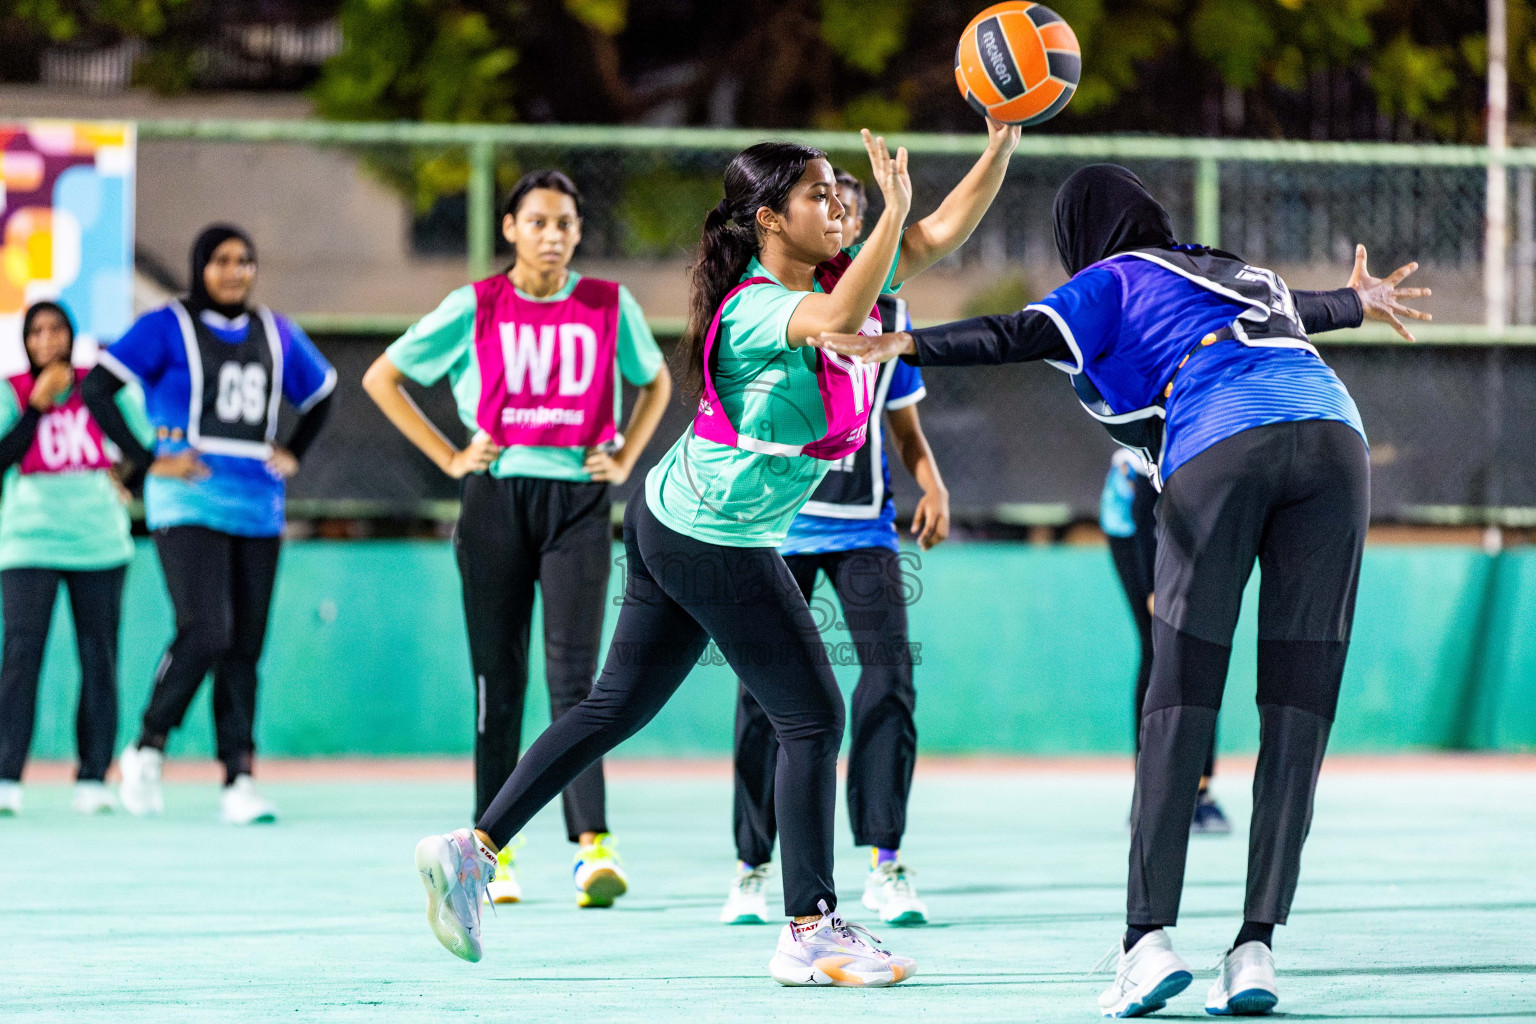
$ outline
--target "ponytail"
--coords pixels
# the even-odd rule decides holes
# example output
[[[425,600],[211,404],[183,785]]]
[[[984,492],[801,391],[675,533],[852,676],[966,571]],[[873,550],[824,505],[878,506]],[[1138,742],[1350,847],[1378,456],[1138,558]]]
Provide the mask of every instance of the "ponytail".
[[[755,216],[764,206],[782,214],[791,191],[811,160],[826,158],[820,150],[788,142],[767,142],[752,146],[735,157],[724,174],[725,197],[705,218],[698,254],[690,270],[689,316],[679,349],[678,375],[686,395],[696,396],[702,391],[704,347],[709,328],[726,295],[734,288],[761,246]]]

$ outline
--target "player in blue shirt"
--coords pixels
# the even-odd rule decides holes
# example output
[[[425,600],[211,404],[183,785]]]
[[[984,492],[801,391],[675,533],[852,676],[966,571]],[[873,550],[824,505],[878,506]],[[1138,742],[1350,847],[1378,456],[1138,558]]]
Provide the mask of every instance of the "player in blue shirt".
[[[916,752],[915,701],[906,611],[906,581],[899,549],[881,413],[889,417],[891,442],[924,493],[915,512],[911,529],[925,550],[942,541],[949,533],[949,497],[920,424],[916,405],[926,394],[918,368],[897,360],[883,365],[869,416],[868,441],[855,453],[835,463],[792,524],[779,550],[802,593],[810,601],[818,573],[824,573],[837,594],[862,668],[853,696],[847,791],[855,844],[874,848],[863,903],[889,924],[925,923],[926,910],[899,855]],[[774,783],[779,747],[770,719],[744,686],[740,686],[736,718],[734,824],[739,866],[720,919],[725,923],[761,923],[768,919],[763,891],[775,841]],[[852,175],[840,170],[835,174],[845,239],[859,238],[867,204],[862,184]],[[912,328],[905,302],[893,295],[881,295],[877,306],[886,331],[903,331]]]
[[[1100,526],[1106,537],[1116,572],[1128,601],[1138,633],[1140,655],[1134,702],[1134,733],[1137,752],[1140,748],[1140,722],[1152,671],[1153,643],[1152,628],[1153,580],[1156,552],[1156,522],[1153,514],[1157,493],[1150,479],[1151,467],[1136,453],[1122,447],[1114,453],[1100,499]],[[1230,834],[1231,824],[1208,789],[1215,770],[1215,740],[1214,733],[1201,778],[1191,829],[1193,834]]]
[[[1193,979],[1163,930],[1176,923],[1198,782],[1213,736],[1243,591],[1256,561],[1261,565],[1257,687],[1261,734],[1255,781],[1244,923],[1220,967],[1205,1006],[1211,1014],[1266,1014],[1278,1002],[1272,946],[1274,925],[1285,923],[1294,895],[1318,776],[1337,701],[1351,629],[1362,549],[1369,521],[1369,461],[1363,427],[1350,393],[1317,354],[1307,333],[1358,325],[1365,316],[1388,321],[1409,338],[1397,315],[1428,319],[1400,302],[1428,291],[1396,287],[1416,263],[1380,280],[1367,276],[1362,246],[1348,287],[1333,292],[1295,293],[1274,273],[1216,249],[1176,243],[1167,214],[1129,170],[1097,164],[1074,172],[1057,193],[1054,215],[1057,249],[1071,280],[1019,313],[874,338],[825,334],[815,343],[865,360],[904,356],[922,365],[971,365],[1043,359],[1069,373],[1083,405],[1124,445],[1142,453],[1161,492],[1157,515],[1153,664],[1137,757],[1125,936],[1114,983],[1099,997],[1104,1016],[1136,1016],[1159,1009]]]
[[[160,662],[139,738],[120,755],[122,804],[139,816],[163,810],[160,777],[166,743],[208,672],[214,673],[213,707],[218,756],[226,768],[221,813],[226,822],[274,821],[276,811],[251,785],[257,677],[285,517],[285,485],[326,418],[337,374],[297,324],[249,301],[256,274],[255,247],[248,235],[236,227],[214,224],[200,233],[192,249],[190,294],[142,316],[103,353],[81,392],[101,428],[145,479],[144,505],[175,612],[176,634]],[[113,402],[114,393],[130,380],[141,384],[155,437],[153,453],[136,442]],[[297,409],[299,420],[286,446],[277,442],[278,411],[284,397]]]

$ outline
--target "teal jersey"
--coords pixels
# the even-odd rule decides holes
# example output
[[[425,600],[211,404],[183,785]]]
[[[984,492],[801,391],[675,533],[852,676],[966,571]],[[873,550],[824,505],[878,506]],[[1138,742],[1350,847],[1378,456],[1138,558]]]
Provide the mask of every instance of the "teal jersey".
[[[831,462],[806,456],[790,457],[755,453],[699,438],[690,427],[647,475],[645,489],[649,509],[669,528],[704,542],[733,547],[777,546],[784,541],[792,521],[831,467]],[[763,276],[771,282],[742,290],[724,304],[715,348],[714,385],[726,417],[745,436],[797,447],[820,439],[828,430],[817,375],[818,349],[789,346],[788,325],[795,310],[809,292],[788,290],[754,258],[740,280]],[[882,293],[897,291],[892,284],[897,262],[893,260]],[[861,245],[843,250],[856,257]],[[824,291],[817,281],[813,291]]]
[[[448,376],[462,422],[472,433],[478,429],[476,417],[481,394],[481,377],[474,345],[476,298],[473,284],[452,291],[434,311],[421,319],[386,349],[386,356],[402,374],[427,387]],[[620,285],[616,371],[631,384],[642,387],[656,380],[663,358],[641,308],[627,289]],[[582,447],[513,446],[505,448],[489,472],[497,478],[517,476],[584,482],[591,478],[584,469],[585,451]],[[552,302],[568,299],[581,276],[570,270],[565,285],[555,294],[541,300],[518,290],[521,300]],[[614,422],[622,423],[622,388],[614,388]]]
[[[0,568],[46,568],[70,571],[91,571],[118,567],[130,561],[133,554],[128,511],[107,470],[60,473],[22,473],[18,464],[7,469],[0,487]],[[152,432],[145,413],[143,394],[137,385],[130,384],[117,393],[118,406],[141,443],[151,444]],[[14,429],[22,414],[14,388],[0,385],[0,437]]]

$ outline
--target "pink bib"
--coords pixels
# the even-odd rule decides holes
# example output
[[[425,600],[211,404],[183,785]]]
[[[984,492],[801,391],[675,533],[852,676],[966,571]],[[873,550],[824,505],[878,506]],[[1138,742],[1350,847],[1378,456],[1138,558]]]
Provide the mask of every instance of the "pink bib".
[[[113,463],[107,453],[101,431],[81,399],[79,389],[74,387],[64,402],[41,415],[33,442],[20,461],[20,472],[30,474],[78,472],[109,469]],[[33,387],[33,377],[29,372],[9,378],[21,409],[26,410]]]
[[[523,300],[504,274],[476,282],[475,351],[481,376],[481,392],[475,422],[500,446],[594,446],[614,438],[615,373],[619,318],[619,284],[583,276],[566,299],[550,302]]]
[[[830,351],[818,348],[816,374],[828,431],[820,438],[804,445],[788,445],[744,436],[729,422],[713,384],[712,369],[713,356],[724,306],[738,293],[755,285],[775,283],[765,277],[756,277],[740,283],[726,295],[706,335],[704,348],[703,391],[693,424],[694,433],[707,440],[757,453],[791,457],[803,455],[831,462],[856,452],[863,445],[868,429],[869,411],[880,369],[879,364],[866,364]],[[843,252],[817,267],[816,275],[824,290],[830,293],[852,260]],[[859,333],[870,337],[882,333],[878,312],[873,309]]]

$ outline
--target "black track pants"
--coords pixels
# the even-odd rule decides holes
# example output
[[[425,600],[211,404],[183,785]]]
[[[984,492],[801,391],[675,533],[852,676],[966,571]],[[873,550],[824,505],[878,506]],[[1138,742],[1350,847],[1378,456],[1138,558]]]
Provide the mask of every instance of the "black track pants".
[[[853,694],[847,788],[849,814],[856,845],[898,849],[903,835],[916,752],[915,697],[911,651],[908,642],[905,588],[899,554],[888,549],[874,547],[820,554],[786,556],[784,560],[806,600],[811,600],[818,571],[825,572],[838,597],[862,670]],[[735,790],[733,816],[738,858],[747,864],[758,865],[770,862],[777,829],[773,795],[779,745],[770,720],[745,686],[740,686],[735,721]]]
[[[93,571],[72,571],[27,567],[0,570],[0,597],[3,601],[4,627],[3,665],[0,669],[0,780],[17,781],[21,776],[33,734],[40,673],[59,583],[67,587],[74,622],[81,676],[81,690],[75,719],[79,761],[78,780],[102,781],[112,759],[118,722],[117,663],[121,601],[127,566]]]
[[[1136,749],[1140,750],[1140,725],[1145,698],[1151,677],[1153,654],[1152,618],[1147,599],[1152,595],[1156,553],[1156,521],[1154,513],[1157,493],[1148,478],[1138,475],[1134,479],[1133,518],[1137,531],[1129,537],[1107,537],[1112,560],[1131,609],[1138,634],[1140,655],[1134,700],[1133,727]],[[1216,742],[1214,737],[1203,774],[1208,778],[1214,775]]]
[[[596,674],[612,553],[609,485],[520,477],[496,478],[477,473],[463,480],[461,517],[454,535],[476,689],[475,818],[481,817],[518,762],[529,673],[529,649],[536,582],[542,596],[545,669],[552,719],[558,719],[588,695]],[[575,842],[583,832],[607,832],[602,764],[598,761],[573,781],[563,794],[563,809],[569,838]]]
[[[780,555],[772,547],[736,548],[705,543],[678,533],[658,521],[639,494],[630,503],[625,516],[626,580],[624,601],[604,667],[589,696],[550,726],[528,750],[478,825],[502,845],[581,772],[652,719],[682,683],[713,638],[723,656],[767,713],[780,741],[776,785],[777,819],[783,835],[783,875],[786,913],[792,916],[816,915],[818,900],[837,905],[833,876],[833,833],[837,758],[845,712],[826,653],[804,597]]]
[[[1262,731],[1255,780],[1244,920],[1284,924],[1297,886],[1301,851],[1310,826],[1316,782],[1337,702],[1351,629],[1362,550],[1369,518],[1369,469],[1366,445],[1354,430],[1336,421],[1307,421],[1258,427],[1225,439],[1189,461],[1166,482],[1159,507],[1153,671],[1142,720],[1132,824],[1127,920],[1132,925],[1176,924],[1198,781],[1213,737],[1244,587],[1257,559],[1261,570],[1257,697]]]
[[[203,679],[211,669],[214,675],[213,711],[218,759],[225,764],[227,780],[251,771],[254,752],[254,721],[258,685],[257,666],[263,648],[281,544],[281,537],[243,537],[188,524],[155,530],[154,538],[175,615],[176,634],[158,666],[151,698],[143,716],[141,742],[163,749],[169,731],[179,726]]]

